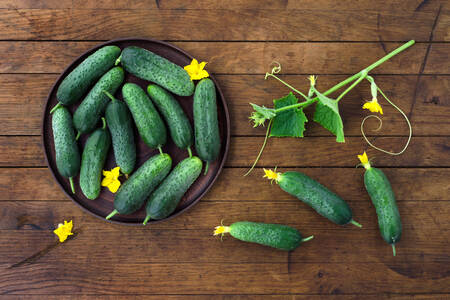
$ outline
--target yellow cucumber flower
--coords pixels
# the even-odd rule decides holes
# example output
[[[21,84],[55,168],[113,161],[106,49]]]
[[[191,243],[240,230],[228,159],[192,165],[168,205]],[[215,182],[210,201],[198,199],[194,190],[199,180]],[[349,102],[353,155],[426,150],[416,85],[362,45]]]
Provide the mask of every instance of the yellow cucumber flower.
[[[312,86],[315,86],[317,78],[317,76],[312,75],[311,74],[308,78],[310,82],[311,87]]]
[[[368,157],[365,151],[364,152],[362,155],[357,155],[357,156],[361,163],[364,167],[366,169],[370,169],[371,167]]]
[[[101,183],[101,186],[109,187],[108,188],[112,193],[116,193],[119,188],[121,184],[121,183],[118,178],[119,178],[120,174],[120,167],[116,167],[111,170],[112,171],[107,171],[103,170],[103,175],[104,177]]]
[[[274,171],[270,170],[271,169],[267,170],[264,167],[265,176],[264,174],[263,178],[268,178],[272,183],[274,179],[277,183],[279,181],[281,177],[281,173],[277,172],[275,167]]]
[[[204,78],[209,77],[209,76],[208,72],[203,68],[206,66],[207,62],[202,62],[199,64],[197,60],[193,59],[190,65],[185,66],[183,70],[186,70],[189,75],[191,80],[199,80]]]
[[[59,241],[62,243],[63,242],[67,239],[68,236],[73,235],[72,231],[73,225],[72,220],[69,222],[68,223],[65,219],[64,224],[58,224],[58,226],[53,232],[59,237]]]
[[[222,236],[226,233],[230,232],[230,226],[216,226],[214,232],[214,236],[221,234]]]
[[[372,101],[369,101],[364,104],[362,108],[370,110],[370,111],[375,113],[378,112],[382,115],[383,113],[382,107],[380,105],[377,100],[377,98],[373,98]]]

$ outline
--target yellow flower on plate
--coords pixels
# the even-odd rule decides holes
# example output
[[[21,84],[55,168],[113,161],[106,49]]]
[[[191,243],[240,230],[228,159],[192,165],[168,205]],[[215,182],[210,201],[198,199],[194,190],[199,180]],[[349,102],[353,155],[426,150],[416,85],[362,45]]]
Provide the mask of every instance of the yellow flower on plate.
[[[62,243],[63,242],[67,239],[68,236],[73,235],[72,231],[73,225],[72,220],[69,222],[68,223],[65,219],[64,224],[58,224],[58,226],[53,232],[59,237],[59,241]]]
[[[364,152],[362,155],[357,155],[357,156],[361,163],[364,167],[366,169],[370,169],[371,166],[367,155],[365,151]]]
[[[193,59],[190,65],[185,66],[184,68],[187,72],[189,75],[191,80],[199,80],[203,78],[209,77],[209,76],[208,72],[203,68],[206,66],[207,62],[202,62],[199,64],[197,60]]]
[[[101,186],[109,187],[108,188],[112,193],[116,193],[119,188],[121,184],[118,178],[119,178],[120,174],[120,167],[116,167],[111,170],[112,171],[107,171],[103,170],[103,175],[104,177],[101,183]]]
[[[281,177],[281,173],[277,172],[276,171],[276,167],[274,171],[270,170],[271,169],[267,170],[264,167],[265,176],[264,174],[263,178],[267,178],[272,181],[275,180],[277,182],[279,181]]]
[[[382,108],[375,97],[374,99],[373,97],[372,101],[369,101],[364,104],[362,108],[370,110],[372,112],[380,112],[378,113],[383,114],[383,112]]]

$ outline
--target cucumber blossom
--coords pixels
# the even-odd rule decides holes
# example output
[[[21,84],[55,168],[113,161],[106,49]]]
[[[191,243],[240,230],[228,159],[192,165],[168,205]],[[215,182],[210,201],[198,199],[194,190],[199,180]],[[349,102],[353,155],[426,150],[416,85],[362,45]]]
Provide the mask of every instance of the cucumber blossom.
[[[357,155],[366,170],[364,176],[364,184],[375,208],[378,218],[378,222],[381,235],[386,242],[392,246],[394,256],[396,255],[395,244],[400,240],[402,232],[402,226],[400,216],[396,202],[395,196],[390,183],[383,171],[379,169],[372,167],[364,151],[363,155]]]
[[[52,112],[52,127],[55,149],[55,158],[58,171],[60,175],[69,179],[72,193],[75,193],[73,181],[74,176],[78,175],[80,168],[80,156],[78,147],[75,136],[75,132],[73,126],[72,117],[67,108],[61,106]]]
[[[146,206],[146,211],[147,215],[143,223],[145,225],[151,219],[162,219],[168,217],[176,208],[181,199],[200,174],[202,169],[202,161],[197,157],[193,156],[183,160],[178,164],[161,184],[150,196]]]
[[[333,222],[339,225],[342,225],[350,223],[358,227],[362,227],[360,224],[353,220],[351,210],[347,203],[340,197],[315,180],[300,172],[292,171],[281,173],[274,171],[264,169],[265,177],[271,180],[275,180],[281,189],[294,196],[314,209],[318,213]]]
[[[124,73],[122,67],[115,67],[110,70],[100,78],[81,103],[74,114],[73,120],[75,128],[77,129],[79,133],[87,133],[93,131],[104,112],[109,101],[109,97],[102,92],[105,91],[114,95],[117,90],[124,80]]]
[[[258,223],[246,221],[242,221],[234,223],[229,226],[218,226],[215,228],[214,235],[216,235],[228,233],[235,238],[242,241],[255,243],[276,248],[281,250],[290,251],[295,249],[303,242],[311,240],[313,236],[303,238],[298,230],[289,226],[277,224]]]
[[[126,71],[142,79],[153,82],[163,87],[173,93],[180,96],[191,96],[194,91],[194,84],[191,80],[187,72],[183,68],[160,56],[148,50],[135,46],[131,46],[123,49],[120,59],[122,65]]]

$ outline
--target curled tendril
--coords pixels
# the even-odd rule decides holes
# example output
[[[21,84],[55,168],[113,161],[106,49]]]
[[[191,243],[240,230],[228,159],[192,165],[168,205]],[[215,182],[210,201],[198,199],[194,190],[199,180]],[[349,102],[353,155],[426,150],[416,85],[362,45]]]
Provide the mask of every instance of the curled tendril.
[[[272,67],[271,73],[266,73],[265,78],[266,79],[270,76],[274,76],[272,75],[277,74],[281,72],[281,64],[279,62],[275,61],[273,61],[271,65]]]
[[[364,127],[365,122],[368,118],[375,117],[379,122],[379,127],[375,130],[373,131],[379,131],[382,127],[382,119],[375,115],[369,115],[364,118],[361,123],[360,129],[363,137],[368,144],[373,148],[384,153],[396,156],[401,154],[405,152],[407,148],[408,147],[412,137],[412,127],[410,122],[408,118],[404,112],[390,100],[387,97],[379,87],[377,87],[378,90],[385,99],[387,101],[396,109],[400,112],[405,119],[408,125],[409,129],[409,134],[408,139],[404,147],[403,148],[400,152],[391,152],[378,147],[372,144],[368,139],[365,134]]]

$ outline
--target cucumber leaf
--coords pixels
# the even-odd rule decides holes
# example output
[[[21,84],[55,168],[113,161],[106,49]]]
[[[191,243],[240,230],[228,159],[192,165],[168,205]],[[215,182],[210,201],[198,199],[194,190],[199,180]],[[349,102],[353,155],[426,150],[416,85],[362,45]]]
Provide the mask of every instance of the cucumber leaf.
[[[305,129],[305,122],[309,121],[307,120],[306,116],[301,108],[295,108],[278,113],[273,119],[270,133],[270,137],[303,137],[303,133]],[[292,92],[286,96],[282,98],[274,100],[274,108],[277,109],[286,106],[298,103],[298,100]]]
[[[327,97],[316,90],[315,89],[316,96],[317,94],[319,100],[316,105],[316,109],[314,115],[313,120],[318,123],[331,132],[336,136],[336,141],[341,143],[345,142],[343,127],[343,123],[339,111],[338,103],[337,101]]]

